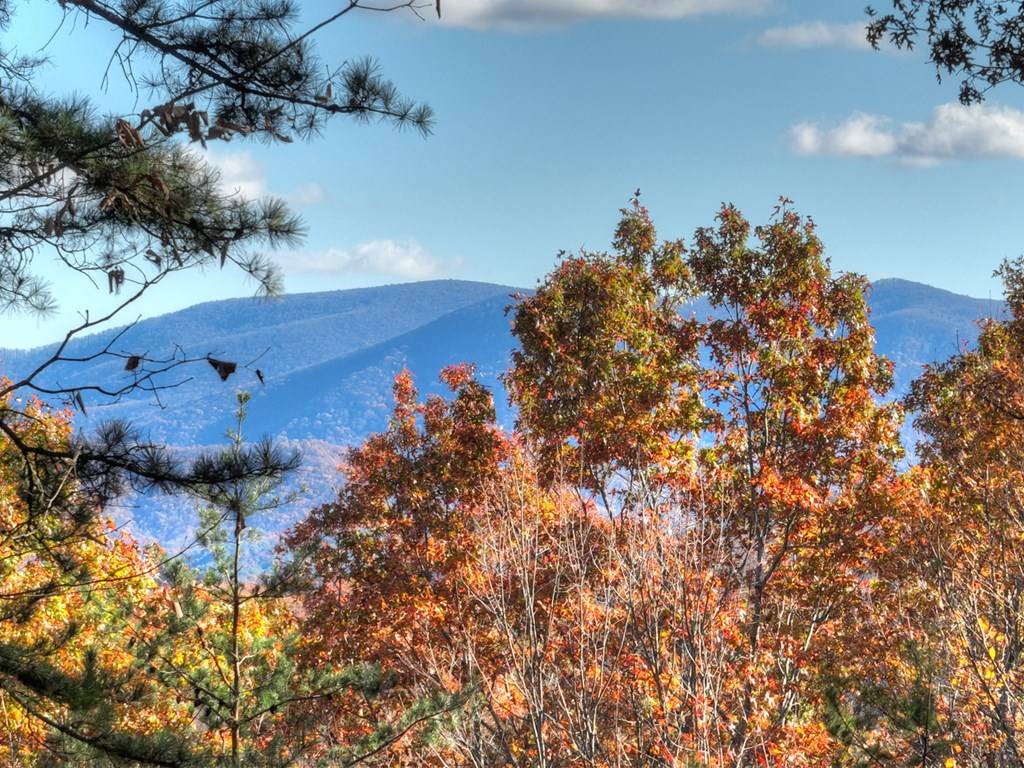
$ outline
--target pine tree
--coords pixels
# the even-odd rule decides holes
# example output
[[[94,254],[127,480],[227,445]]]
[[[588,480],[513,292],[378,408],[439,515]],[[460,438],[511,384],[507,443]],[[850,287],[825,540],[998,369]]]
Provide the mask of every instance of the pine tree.
[[[136,646],[140,665],[164,694],[179,699],[179,704],[190,710],[204,738],[198,739],[212,764],[230,766],[283,766],[297,759],[312,743],[284,727],[290,705],[318,696],[334,684],[325,675],[318,678],[296,664],[297,652],[302,640],[290,603],[289,581],[274,570],[257,570],[250,556],[258,534],[252,521],[289,501],[280,494],[288,473],[232,481],[209,492],[198,514],[199,563],[192,566],[177,558],[165,566],[163,595],[151,604],[144,620],[131,631],[142,641]],[[242,435],[250,394],[240,392],[236,422],[220,458],[227,464],[246,461],[248,453],[280,454],[278,447],[265,440],[249,445]],[[287,463],[296,457],[283,456],[272,463]]]
[[[38,617],[94,598],[102,608],[111,584],[139,586],[145,579],[132,567],[105,573],[95,553],[122,546],[102,522],[103,504],[128,488],[191,492],[218,505],[234,489],[279,479],[297,460],[263,443],[182,462],[126,422],[104,422],[89,436],[51,427],[33,394],[80,412],[140,391],[157,397],[183,366],[212,366],[223,381],[235,374],[236,362],[191,354],[167,340],[167,350],[122,350],[125,332],[87,352],[72,351],[75,340],[116,322],[173,274],[199,269],[237,269],[252,277],[260,294],[275,294],[282,288],[278,270],[262,251],[296,242],[303,224],[278,200],[249,200],[220,191],[218,175],[193,148],[216,142],[260,140],[283,150],[292,140],[313,138],[333,115],[430,131],[430,108],[402,98],[372,60],[352,60],[329,67],[312,50],[316,32],[365,7],[356,0],[309,29],[297,29],[298,5],[289,0],[61,0],[65,20],[76,35],[92,35],[98,26],[120,34],[113,58],[134,89],[138,103],[101,117],[88,98],[45,95],[37,83],[42,62],[0,46],[0,315],[53,312],[62,298],[45,283],[43,263],[80,275],[116,301],[111,311],[86,312],[39,367],[12,380],[0,378],[0,541],[5,548],[0,573],[0,688],[5,708],[16,704],[50,732],[52,753],[78,765],[90,754],[119,762],[184,766],[191,758],[188,744],[176,745],[154,732],[126,734],[112,711],[137,704],[134,683],[81,660],[97,628],[68,625],[58,638],[30,634]],[[99,358],[117,359],[126,371],[122,382],[59,383],[52,371]],[[16,38],[19,23],[14,0],[0,0],[0,27]],[[391,10],[416,10],[413,2],[397,2]]]
[[[143,618],[129,632],[139,671],[155,689],[155,699],[173,700],[179,712],[184,710],[194,726],[181,735],[189,745],[190,759],[228,768],[259,766],[274,768],[295,764],[355,765],[392,745],[412,730],[423,731],[432,720],[463,703],[461,697],[439,693],[421,698],[352,739],[336,739],[322,716],[326,702],[348,696],[370,703],[391,685],[378,665],[370,663],[342,664],[312,663],[311,641],[303,631],[297,608],[307,582],[301,563],[279,561],[263,569],[254,557],[260,518],[292,500],[282,493],[288,472],[279,475],[234,481],[211,493],[199,510],[197,542],[201,550],[194,566],[176,558],[166,563],[161,588],[149,602]],[[240,392],[235,427],[229,431],[223,461],[234,462],[253,452],[275,452],[280,450],[265,440],[249,445],[242,435],[250,394]]]
[[[213,267],[238,269],[251,277],[263,295],[281,291],[280,273],[260,249],[292,244],[302,235],[302,224],[280,200],[249,200],[220,191],[217,173],[189,145],[260,140],[279,147],[315,136],[334,115],[365,121],[378,120],[428,133],[433,119],[429,107],[404,99],[370,59],[350,60],[332,68],[312,50],[315,33],[365,7],[359,0],[344,2],[341,9],[309,29],[296,29],[299,6],[289,0],[61,0],[67,25],[78,22],[75,34],[90,35],[94,26],[112,28],[121,38],[112,56],[141,101],[111,116],[99,116],[88,99],[44,96],[37,84],[42,61],[18,56],[11,48],[0,48],[0,314],[54,311],[59,299],[43,278],[39,264],[56,256],[58,268],[78,273],[103,292],[118,296],[114,310],[85,315],[44,363],[15,381],[0,382],[0,397],[33,392],[81,411],[138,391],[154,393],[171,383],[170,372],[187,365],[211,365],[225,381],[237,370],[236,362],[188,354],[169,340],[163,351],[122,351],[123,334],[85,355],[68,353],[71,341],[112,322],[172,274]],[[226,466],[183,466],[124,423],[107,424],[62,452],[27,441],[10,425],[20,412],[12,405],[0,413],[0,432],[23,454],[33,495],[42,492],[32,467],[42,460],[72,459],[84,489],[104,501],[127,486],[196,489],[229,478]],[[56,367],[103,357],[121,359],[128,376],[119,384],[99,381],[64,385],[48,374]],[[0,0],[0,28],[16,33],[15,0]],[[252,476],[276,473],[280,466],[235,466]],[[413,1],[396,3],[390,10],[416,10]]]

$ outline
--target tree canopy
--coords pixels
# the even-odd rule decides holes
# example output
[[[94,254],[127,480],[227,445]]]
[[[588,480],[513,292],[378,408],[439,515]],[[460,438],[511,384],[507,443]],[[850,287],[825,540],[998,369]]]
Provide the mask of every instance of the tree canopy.
[[[863,277],[832,271],[814,223],[784,198],[760,227],[727,204],[687,242],[660,238],[646,209],[636,197],[622,210],[609,252],[568,253],[533,293],[509,308],[519,344],[505,378],[519,420],[499,426],[492,396],[466,364],[440,372],[448,394],[421,399],[407,371],[395,378],[389,426],[347,452],[335,499],[315,509],[285,536],[274,569],[246,575],[240,567],[255,515],[276,505],[275,492],[295,458],[269,441],[246,442],[241,434],[249,398],[243,394],[228,445],[196,463],[231,470],[194,491],[203,499],[191,561],[137,543],[104,520],[70,456],[69,416],[34,400],[4,413],[21,441],[44,448],[29,474],[16,441],[0,442],[0,758],[13,765],[434,766],[581,768],[963,766],[1018,766],[1024,749],[1020,445],[1024,403],[1021,375],[1022,264],[1005,264],[1009,315],[985,322],[978,344],[926,368],[903,403],[890,400],[892,365],[876,354]],[[899,430],[909,412],[919,433],[915,463],[906,463]]]

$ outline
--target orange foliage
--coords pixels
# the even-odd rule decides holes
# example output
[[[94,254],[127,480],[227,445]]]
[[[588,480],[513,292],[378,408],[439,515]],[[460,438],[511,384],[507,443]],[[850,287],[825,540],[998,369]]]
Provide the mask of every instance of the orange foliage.
[[[43,666],[72,682],[90,675],[115,682],[126,698],[103,703],[111,707],[109,727],[148,734],[166,728],[175,720],[160,702],[131,700],[133,691],[144,683],[135,670],[135,657],[125,645],[122,632],[130,607],[143,603],[155,585],[148,562],[132,538],[89,508],[87,500],[78,499],[73,474],[64,465],[36,466],[37,481],[50,491],[45,508],[27,502],[25,466],[13,441],[0,442],[0,651],[4,662],[0,674],[0,763],[29,762],[41,752],[50,732],[39,716],[61,720],[66,710],[61,698],[40,696],[41,683],[25,682]],[[70,433],[68,413],[50,411],[38,402],[0,402],[0,408],[16,408],[20,415],[4,421],[18,431],[19,440],[34,446],[57,447],[65,445]]]
[[[407,375],[398,379],[392,427],[352,453],[339,501],[320,509],[298,530],[292,544],[318,543],[314,572],[324,589],[307,598],[307,632],[316,637],[322,663],[373,659],[393,675],[392,712],[436,690],[464,693],[466,704],[428,742],[410,739],[383,759],[422,765],[822,765],[840,748],[825,719],[829,679],[843,676],[858,660],[856,621],[872,597],[871,575],[890,545],[890,502],[903,488],[897,474],[899,409],[877,404],[888,385],[892,367],[875,356],[861,278],[830,275],[812,224],[782,205],[770,224],[753,232],[734,208],[722,208],[717,229],[698,230],[692,254],[678,240],[658,246],[648,214],[635,200],[616,232],[616,253],[569,258],[515,311],[515,329],[522,346],[506,379],[520,414],[520,435],[504,438],[495,429],[487,395],[465,375],[452,383],[454,399],[418,405]],[[714,308],[707,321],[688,320],[679,313],[689,296],[704,296]],[[359,727],[359,714],[351,701],[335,709],[338,732]]]
[[[901,468],[903,405],[886,402],[893,366],[875,354],[862,277],[831,272],[813,223],[782,201],[767,225],[753,228],[733,206],[722,207],[715,226],[696,231],[690,251],[678,240],[660,243],[646,210],[634,199],[614,233],[614,251],[568,257],[513,313],[520,346],[505,380],[520,419],[511,435],[496,426],[492,397],[465,365],[441,373],[451,395],[420,400],[409,373],[397,376],[389,428],[349,452],[337,500],[315,510],[286,539],[308,579],[299,610],[284,600],[262,608],[253,600],[239,615],[243,645],[261,648],[268,670],[303,683],[290,714],[258,708],[257,748],[296,733],[311,760],[345,754],[366,765],[561,768],[925,765],[1021,765],[1024,748],[1024,278],[1019,265],[1005,268],[1012,317],[986,324],[978,346],[926,371],[908,401],[923,437],[917,467]],[[161,634],[176,596],[150,577],[111,579],[146,567],[133,542],[81,517],[32,517],[9,442],[0,449],[0,526],[7,533],[32,525],[68,555],[61,561],[9,534],[0,543],[0,580],[30,611],[2,615],[0,643],[39,644],[62,669],[81,673],[86,652],[95,648],[103,668],[133,684],[147,682],[109,629],[121,620],[145,645]],[[226,620],[202,594],[212,583],[193,589],[197,621],[160,660],[184,681],[216,673],[226,662],[205,645]],[[31,756],[47,731],[4,693],[0,695],[0,757]],[[117,722],[135,731],[181,721],[190,711],[188,697],[157,702],[141,694],[138,707],[116,701]],[[32,405],[21,427],[38,442],[67,440],[67,420]],[[223,752],[224,732],[213,728],[202,737],[214,752]],[[691,299],[708,303],[708,317],[688,317]],[[70,620],[82,629],[48,646]],[[329,678],[338,686],[322,691],[311,682]],[[59,589],[25,600],[54,580]]]

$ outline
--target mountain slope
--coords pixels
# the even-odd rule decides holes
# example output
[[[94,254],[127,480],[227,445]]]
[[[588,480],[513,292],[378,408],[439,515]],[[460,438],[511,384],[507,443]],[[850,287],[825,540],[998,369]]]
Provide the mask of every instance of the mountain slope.
[[[506,294],[493,297],[447,314],[414,330],[369,347],[294,372],[275,381],[256,397],[252,407],[262,431],[300,438],[314,438],[348,442],[385,427],[392,382],[396,373],[405,367],[412,371],[422,394],[444,392],[437,375],[444,366],[465,362],[474,363],[478,377],[497,393],[501,388],[499,377],[507,367],[513,343],[504,309],[513,301]],[[500,417],[509,415],[505,397],[496,397]],[[261,407],[266,399],[274,404],[269,408]]]
[[[354,354],[372,371],[372,354],[384,355],[380,364],[387,370],[377,407],[386,408],[393,366],[383,362],[389,353],[388,343],[463,308],[491,299],[494,316],[500,318],[515,289],[505,286],[465,281],[443,280],[353,290],[289,295],[274,301],[239,299],[205,303],[181,311],[142,321],[128,330],[112,347],[115,352],[163,357],[172,355],[177,344],[192,357],[208,355],[246,365],[225,386],[210,367],[201,364],[182,368],[162,380],[168,384],[191,380],[161,392],[158,400],[140,391],[115,404],[90,408],[88,417],[80,418],[83,427],[101,418],[124,417],[149,430],[153,439],[180,445],[217,441],[231,417],[236,387],[249,389],[258,397],[251,410],[257,421],[264,406],[270,412],[281,408],[313,413],[287,383],[302,371],[330,370]],[[70,385],[87,382],[115,388],[131,380],[121,359],[105,357],[90,363],[54,366],[42,383]],[[50,355],[52,346],[26,351],[0,349],[0,373],[16,378]],[[117,329],[76,341],[66,352],[72,356],[94,352],[115,335]],[[365,429],[343,426],[326,434],[305,429],[300,436],[347,441],[364,435]],[[304,390],[303,397],[328,395],[334,383],[324,378],[317,388]],[[266,375],[266,390],[254,373],[257,367]],[[348,385],[358,391],[366,388],[353,378]],[[454,338],[452,345],[456,350],[463,341]]]
[[[212,302],[137,323],[114,345],[114,351],[166,355],[178,344],[194,356],[207,354],[249,365],[224,384],[208,365],[192,365],[181,376],[192,380],[160,394],[161,408],[150,394],[138,393],[119,403],[91,408],[89,418],[79,417],[83,427],[99,418],[126,417],[149,430],[152,438],[178,445],[217,443],[231,415],[237,387],[253,391],[252,428],[269,433],[348,444],[384,426],[390,403],[390,385],[396,372],[408,366],[424,393],[440,391],[436,376],[443,366],[458,362],[474,362],[482,379],[497,392],[513,343],[505,311],[516,289],[493,284],[450,280],[286,296],[274,302],[241,299]],[[873,283],[869,297],[878,350],[896,363],[896,394],[904,392],[923,364],[947,358],[958,346],[976,339],[978,319],[1003,312],[1001,303],[962,296],[911,281],[888,279]],[[103,359],[53,369],[46,381],[67,384],[87,382],[116,387],[130,380],[120,359]],[[17,376],[42,360],[53,347],[24,351],[0,349],[0,375]],[[74,355],[95,350],[115,333],[111,331],[77,341],[68,352]],[[702,315],[707,309],[700,301],[688,310]],[[257,367],[266,375],[266,387],[260,384],[254,372]],[[506,402],[500,392],[496,398],[500,409]]]
[[[1003,315],[1004,309],[1002,302],[968,297],[919,283],[896,279],[885,279],[873,283],[869,297],[872,323],[876,333],[876,349],[895,363],[897,391],[903,393],[919,372],[922,365],[946,359],[966,343],[973,343],[977,337],[979,319]]]

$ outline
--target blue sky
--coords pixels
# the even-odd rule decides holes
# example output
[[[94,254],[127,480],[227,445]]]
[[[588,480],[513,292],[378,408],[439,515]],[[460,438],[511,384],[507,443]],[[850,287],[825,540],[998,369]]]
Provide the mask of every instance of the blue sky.
[[[983,107],[967,110],[956,104],[957,83],[938,84],[921,53],[872,52],[862,41],[863,0],[444,0],[444,17],[368,13],[353,15],[319,35],[319,53],[331,63],[372,54],[404,93],[432,104],[438,121],[432,137],[338,120],[311,144],[268,147],[236,141],[214,147],[210,159],[222,167],[225,184],[246,194],[277,194],[291,201],[310,231],[300,251],[277,254],[291,293],[441,277],[458,277],[530,287],[553,266],[558,249],[606,248],[620,208],[638,186],[664,237],[689,236],[697,226],[709,224],[722,201],[734,202],[756,223],[765,220],[779,194],[816,219],[834,268],[865,273],[871,278],[902,277],[981,297],[1000,294],[991,273],[1001,260],[1024,252],[1021,212],[1024,208],[1024,88],[1008,85],[994,91]],[[84,28],[59,30],[47,49],[52,61],[44,82],[52,92],[96,93],[114,40],[97,22]],[[65,294],[61,315],[51,319],[3,318],[0,346],[28,346],[57,337],[73,312],[102,303],[103,297],[81,282],[66,282],[41,254],[39,263]],[[203,300],[250,294],[253,288],[238,276],[211,272],[159,286],[140,310],[156,315]],[[50,38],[60,14],[56,2],[22,7],[4,41],[29,54]],[[113,72],[109,88],[96,99],[103,110],[125,112],[141,108]],[[318,20],[336,6],[319,0],[302,5],[306,21]]]

